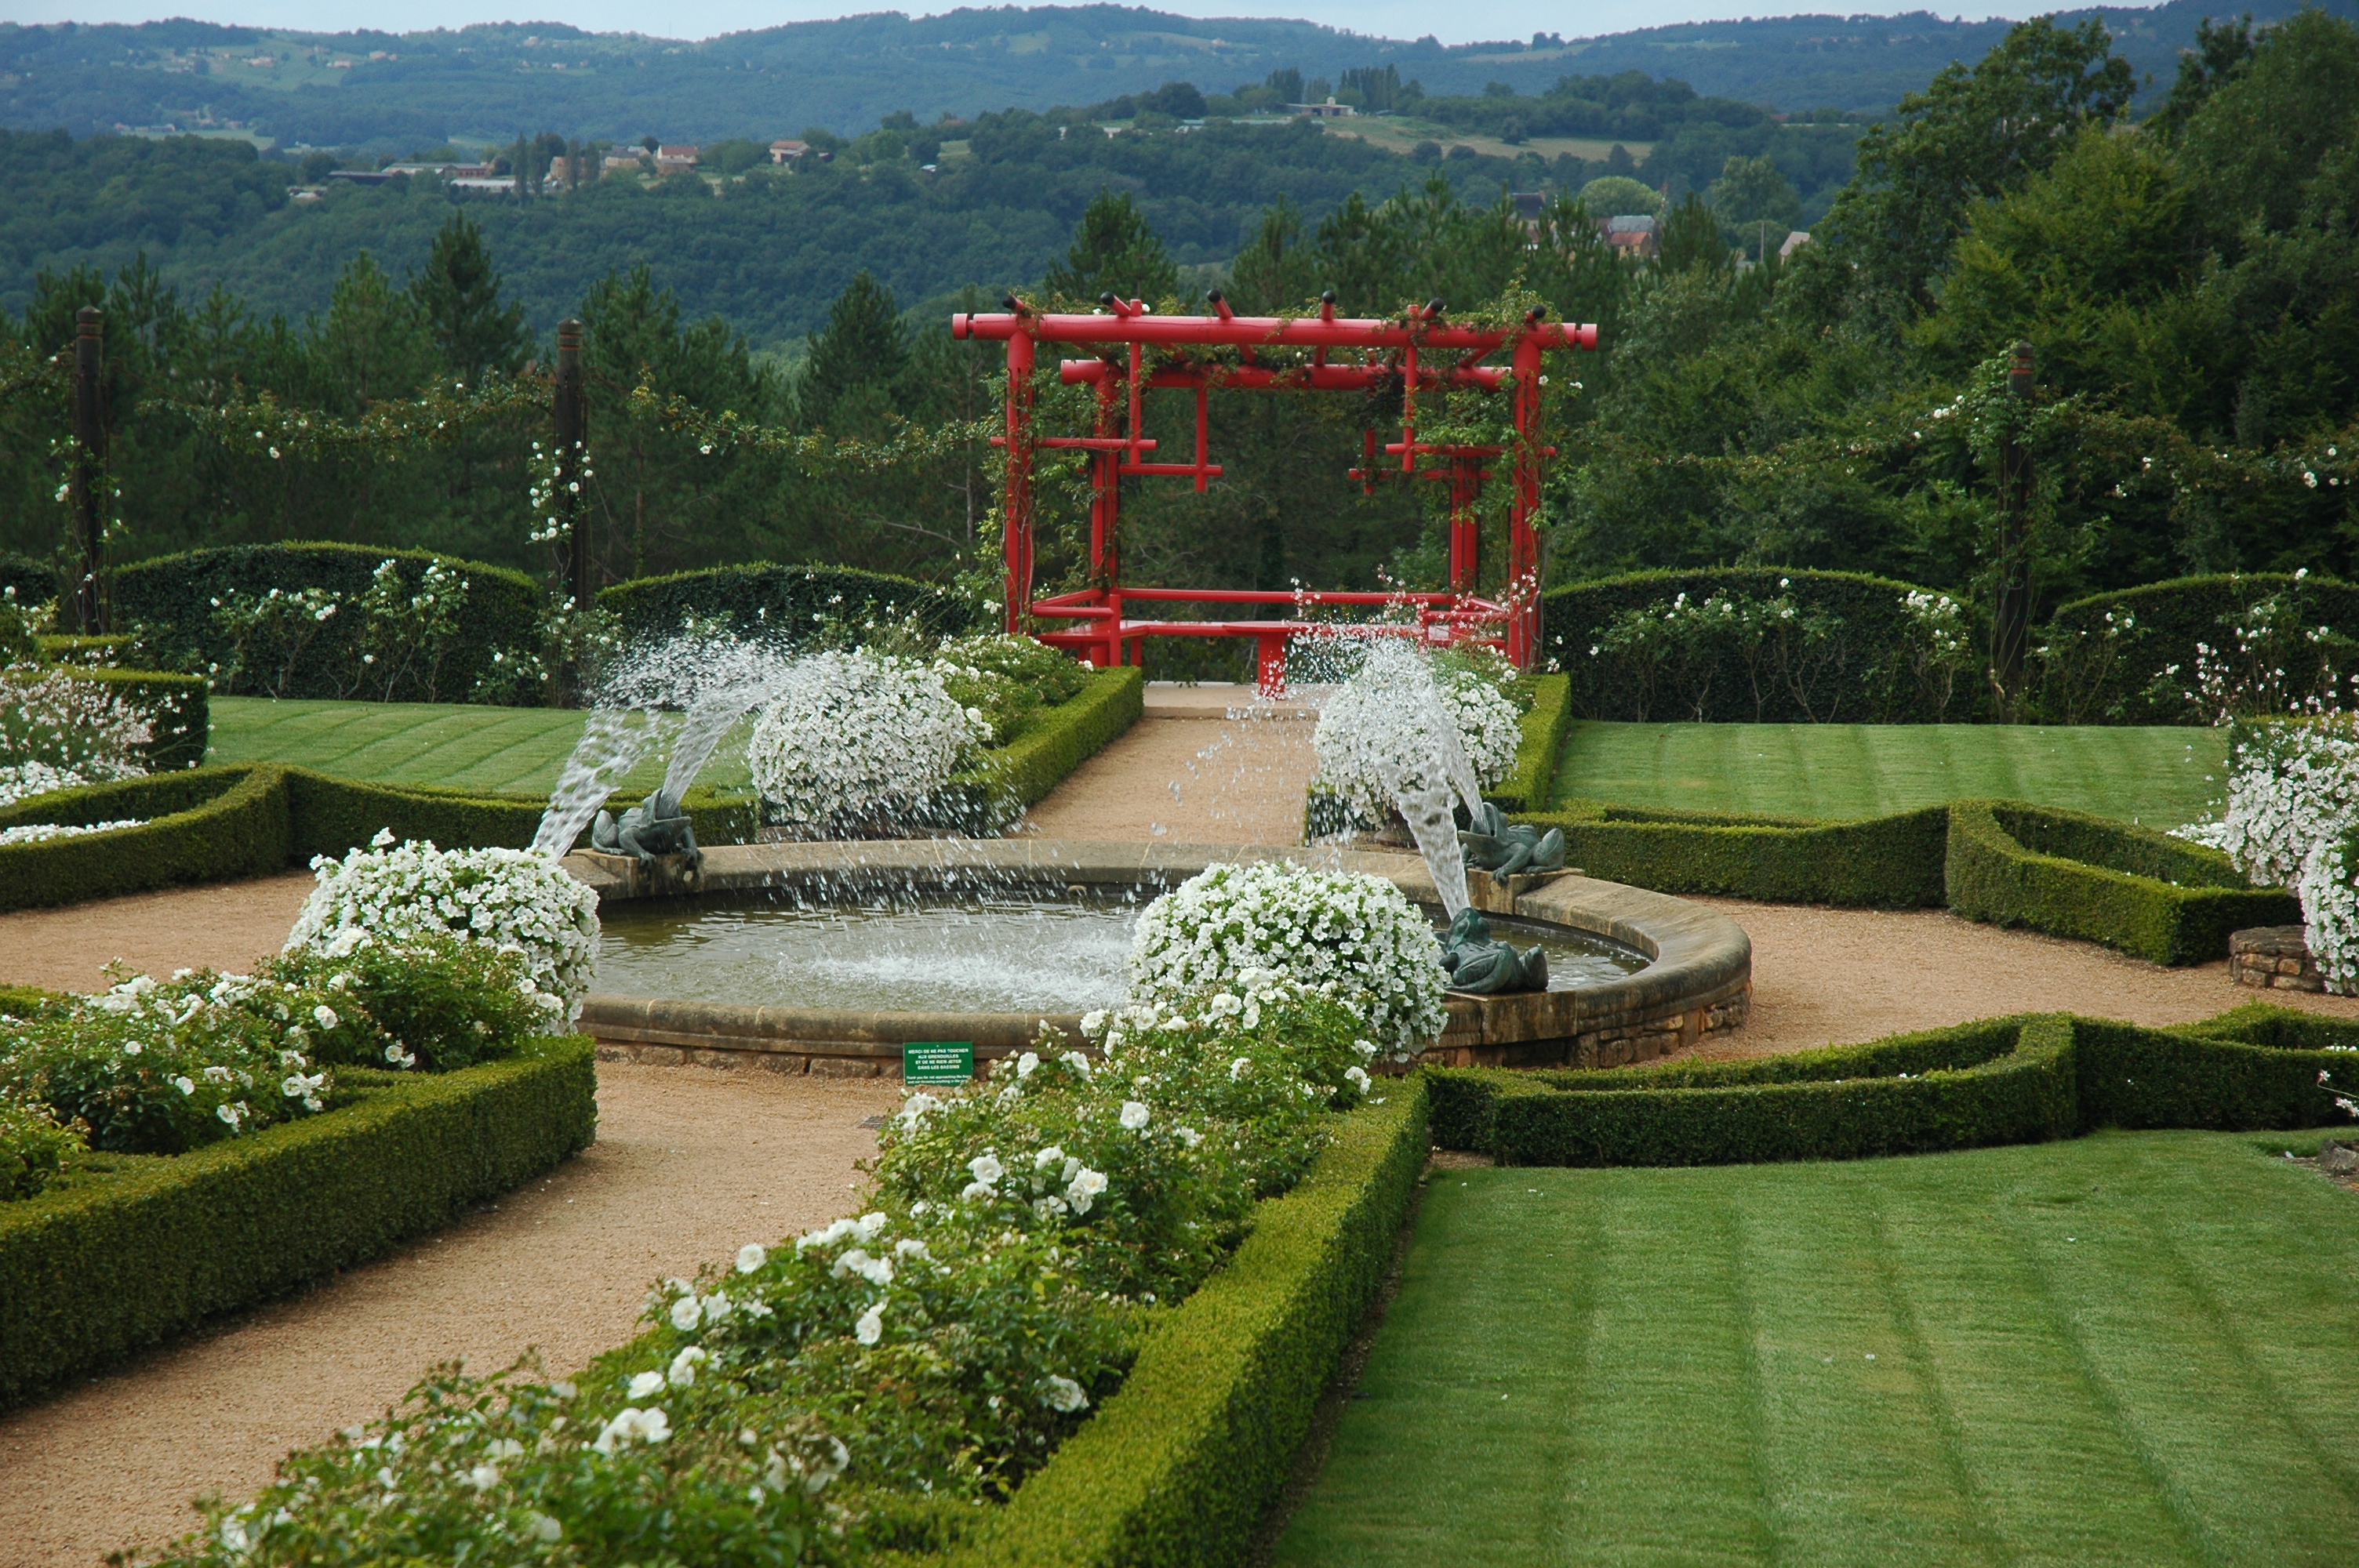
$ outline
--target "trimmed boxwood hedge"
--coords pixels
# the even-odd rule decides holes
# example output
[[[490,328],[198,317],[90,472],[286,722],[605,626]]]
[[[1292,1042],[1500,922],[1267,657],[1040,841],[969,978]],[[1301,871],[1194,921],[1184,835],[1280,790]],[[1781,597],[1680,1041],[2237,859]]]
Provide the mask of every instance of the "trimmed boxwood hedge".
[[[321,588],[351,596],[367,592],[375,568],[387,558],[398,562],[405,585],[414,590],[429,564],[439,561],[460,571],[469,586],[455,644],[442,665],[431,697],[413,682],[392,692],[396,700],[464,700],[491,668],[494,653],[537,652],[539,618],[547,597],[539,585],[522,572],[429,553],[315,541],[205,548],[127,565],[109,574],[113,624],[118,628],[141,627],[148,643],[199,667],[226,662],[229,645],[214,621],[213,600],[234,592],[254,595]],[[342,697],[329,672],[357,667],[360,618],[339,613],[320,630],[282,696],[292,697]]]
[[[1589,657],[1589,650],[1621,612],[1664,605],[1684,591],[1691,602],[1722,593],[1767,600],[1788,594],[1800,607],[1829,612],[1842,622],[1812,682],[1808,710],[1788,688],[1769,693],[1756,714],[1751,680],[1740,659],[1727,652],[1712,676],[1703,718],[1709,721],[1832,721],[1906,723],[1967,719],[1981,690],[1979,679],[1959,681],[1960,710],[1946,716],[1929,711],[1908,664],[1916,637],[1902,601],[1910,592],[1928,591],[1897,580],[1854,573],[1778,568],[1720,568],[1646,571],[1568,585],[1543,594],[1544,654],[1563,663],[1572,676],[1571,710],[1576,717],[1603,719],[1638,719],[1633,687],[1614,659]]]
[[[2228,935],[2235,929],[2300,922],[2299,902],[2281,890],[2254,890],[2222,852],[2095,816],[2020,803],[1962,800],[1950,804],[1944,874],[1948,901],[1953,911],[1973,919],[2104,943],[2159,965],[2198,962],[2225,956]]]
[[[2233,629],[2254,605],[2277,594],[2287,594],[2292,611],[2288,623],[2301,628],[2327,627],[2345,637],[2359,639],[2359,586],[2323,577],[2256,572],[2189,577],[2073,600],[2058,608],[2038,642],[2051,650],[2040,668],[2039,699],[2046,718],[2061,722],[2145,724],[2207,724],[2212,715],[2176,695],[2192,681],[2198,641],[2217,648],[2234,644]],[[2181,673],[2162,700],[2147,697],[2147,688],[2159,672],[2175,664]],[[2132,629],[2107,643],[2104,639],[2108,613],[2129,620]]]
[[[1545,810],[1549,806],[1571,716],[1571,676],[1559,674],[1536,676],[1529,683],[1533,698],[1520,722],[1520,737],[1513,773],[1485,796],[1508,812]]]
[[[2343,1119],[2316,1078],[2353,1059],[2346,1048],[2359,1045],[2359,1022],[2301,1017],[2255,1005],[2186,1030],[2162,1031],[2060,1014],[1987,1021],[1866,1044],[1744,1062],[1687,1063],[1586,1072],[1426,1068],[1436,1144],[1492,1153],[1504,1163],[1543,1165],[1682,1165],[1871,1157],[2069,1138],[2102,1126],[2239,1130],[2321,1126]]]
[[[0,809],[0,828],[25,823],[81,824],[141,818],[142,827],[0,846],[0,911],[51,906],[192,882],[217,881],[268,874],[287,865],[291,838],[288,794],[282,770],[253,765],[164,773],[35,796]]]
[[[1042,799],[1078,766],[1126,730],[1143,716],[1145,670],[1139,666],[1096,670],[1079,693],[1062,704],[1037,711],[1028,726],[1006,747],[986,752],[977,768],[954,776],[935,802],[941,825],[976,833],[997,832],[1027,807]]]
[[[176,1157],[93,1155],[60,1185],[34,1197],[0,1205],[0,1407],[111,1364],[204,1321],[378,1257],[551,1167],[591,1143],[596,1122],[593,1044],[570,1037],[530,1057],[429,1076],[344,1070],[350,1105]]]
[[[607,587],[598,594],[598,607],[617,614],[626,637],[671,635],[690,619],[748,634],[765,633],[799,643],[816,622],[909,622],[938,637],[989,629],[981,608],[942,589],[906,579],[853,568],[815,565],[788,566],[759,562],[631,580]]]
[[[1549,812],[1520,814],[1517,820],[1565,832],[1568,861],[1596,876],[1674,893],[1713,894],[1770,901],[1876,908],[1938,907],[1944,903],[1943,861],[1947,811],[1939,806],[1886,817],[1843,822],[1757,816],[1723,815],[1569,802]]]
[[[1345,1119],[1309,1175],[1291,1192],[1256,1206],[1253,1230],[1231,1260],[1153,1331],[1122,1387],[1023,1487],[976,1542],[951,1561],[997,1568],[1157,1568],[1241,1561],[1256,1529],[1287,1481],[1314,1411],[1360,1321],[1377,1295],[1426,1159],[1430,1133],[1424,1085],[1413,1077]]]

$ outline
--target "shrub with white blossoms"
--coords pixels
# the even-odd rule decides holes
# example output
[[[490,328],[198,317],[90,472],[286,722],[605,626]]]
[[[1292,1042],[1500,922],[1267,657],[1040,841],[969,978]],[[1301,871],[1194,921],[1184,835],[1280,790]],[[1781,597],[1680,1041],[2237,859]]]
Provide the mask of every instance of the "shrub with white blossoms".
[[[2359,718],[2333,714],[2321,719],[2235,723],[2230,726],[2227,806],[2220,822],[2179,828],[2178,835],[2223,850],[2256,885],[2289,887],[2302,902],[2310,946],[2330,991],[2359,991],[2359,848],[2351,838],[2359,823]]]
[[[1388,640],[1364,650],[1354,671],[1326,700],[1312,737],[1318,769],[1314,784],[1342,797],[1364,822],[1385,823],[1396,813],[1398,788],[1447,783],[1447,750],[1453,741],[1469,763],[1476,785],[1487,788],[1512,774],[1521,737],[1519,710],[1490,670],[1470,660],[1438,660]]]
[[[992,730],[980,710],[963,706],[946,689],[943,673],[929,663],[864,650],[819,652],[798,661],[756,723],[746,752],[754,784],[790,822],[819,825],[887,821],[920,813],[980,746],[992,741]]]
[[[363,933],[380,939],[447,932],[521,955],[528,972],[524,986],[556,998],[568,1020],[577,1015],[592,979],[600,931],[595,893],[538,851],[490,848],[440,851],[429,841],[410,840],[395,846],[389,832],[380,832],[368,849],[352,849],[341,862],[317,856],[311,863],[318,884],[308,897],[288,938],[286,952],[313,949],[330,952]]]
[[[1324,1146],[1333,1110],[1359,1103],[1375,1045],[1335,999],[1270,974],[1252,974],[1234,989],[1091,1016],[1084,1030],[1103,1052],[1095,1059],[1050,1036],[963,1091],[911,1095],[882,1135],[871,1206],[777,1245],[752,1241],[695,1279],[669,1279],[649,1294],[643,1335],[571,1381],[546,1381],[525,1366],[489,1380],[439,1370],[396,1415],[287,1460],[277,1481],[243,1507],[212,1509],[210,1528],[167,1562],[243,1568],[405,1555],[440,1562],[869,1562],[906,1547],[912,1503],[937,1519],[944,1499],[982,1503],[1006,1498],[1119,1385],[1154,1317],[1201,1283],[1244,1232],[1255,1199],[1288,1189]]]
[[[103,682],[77,676],[60,665],[37,668],[17,665],[0,672],[0,806],[50,791],[139,776],[147,772],[144,750],[153,736],[153,716]]]
[[[1233,989],[1248,972],[1266,971],[1327,990],[1355,1010],[1382,1050],[1398,1061],[1411,1058],[1440,1034],[1445,1021],[1440,941],[1425,917],[1391,881],[1379,876],[1311,870],[1277,860],[1251,865],[1214,865],[1153,902],[1136,923],[1130,967],[1135,992],[1143,1001],[1169,1001],[1211,990]]]

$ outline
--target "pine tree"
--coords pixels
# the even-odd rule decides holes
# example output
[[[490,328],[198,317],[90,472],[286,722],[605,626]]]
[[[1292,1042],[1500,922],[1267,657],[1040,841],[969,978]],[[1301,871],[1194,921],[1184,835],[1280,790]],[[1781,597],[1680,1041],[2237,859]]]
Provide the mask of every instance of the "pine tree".
[[[1097,301],[1104,292],[1151,302],[1179,294],[1179,276],[1175,265],[1128,192],[1102,191],[1085,211],[1065,261],[1052,264],[1041,282],[1044,293],[1072,301]]]
[[[873,406],[890,406],[893,393],[908,366],[910,350],[894,294],[864,270],[858,272],[832,305],[826,327],[810,339],[810,352],[803,368],[798,401],[805,423],[833,428],[865,423],[859,416]]]
[[[490,260],[480,229],[463,213],[454,213],[435,237],[426,268],[410,278],[409,291],[449,373],[473,386],[488,374],[513,375],[520,371],[533,346],[521,305],[503,302],[500,275]]]

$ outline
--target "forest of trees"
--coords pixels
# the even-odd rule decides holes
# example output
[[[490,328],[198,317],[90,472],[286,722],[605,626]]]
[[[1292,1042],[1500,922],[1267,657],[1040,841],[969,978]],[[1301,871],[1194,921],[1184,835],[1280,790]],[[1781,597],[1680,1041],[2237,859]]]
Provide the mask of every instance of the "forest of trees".
[[[1439,297],[1459,312],[1531,305],[1601,325],[1604,352],[1563,363],[1548,396],[1558,460],[1545,497],[1552,582],[1651,565],[1734,563],[1866,568],[1982,597],[1991,570],[1995,441],[2010,421],[2036,457],[2035,568],[2042,601],[2196,571],[2303,568],[2352,576],[2359,546],[2359,30],[2313,11],[2276,27],[2210,27],[2155,114],[2129,118],[2134,84],[2101,25],[2020,24],[1978,64],[1948,70],[1860,139],[1859,170],[1791,261],[1744,265],[1756,209],[1794,199],[1774,165],[1738,155],[1667,214],[1659,256],[1640,265],[1611,253],[1576,194],[1560,190],[1536,219],[1435,176],[1402,192],[1392,179],[1313,215],[1282,191],[1264,202],[1224,285],[1238,310],[1296,309],[1331,287],[1345,311],[1378,315]],[[63,535],[63,382],[44,362],[71,340],[76,306],[104,306],[122,553],[299,535],[424,546],[538,567],[527,498],[548,419],[537,387],[481,418],[462,414],[549,357],[503,274],[519,247],[447,206],[415,263],[345,257],[325,309],[299,319],[255,315],[224,289],[183,298],[147,266],[47,272],[0,347],[0,546],[48,554]],[[589,330],[593,540],[605,578],[737,559],[824,560],[945,579],[987,568],[995,546],[995,458],[976,424],[997,409],[997,353],[949,339],[940,302],[914,318],[873,270],[840,289],[794,370],[754,351],[740,323],[691,313],[644,267],[587,266],[571,304]],[[1241,395],[1213,399],[1212,449],[1228,471],[1205,492],[1147,480],[1125,503],[1129,579],[1255,587],[1427,585],[1440,573],[1437,486],[1349,483],[1364,428],[1397,418],[1397,400]],[[1178,308],[1201,297],[1154,201],[1102,180],[1033,295],[1087,304],[1109,287]],[[1052,481],[1045,498],[1043,578],[1078,571],[1078,488]],[[791,432],[902,444],[906,460],[882,466],[796,449]],[[2039,397],[2027,412],[1999,395],[2006,351],[2020,338],[2036,348]],[[1462,396],[1424,417],[1469,437],[1495,433],[1502,410]],[[386,421],[421,395],[451,412],[392,439]],[[1189,410],[1151,406],[1149,433],[1178,438]],[[1071,390],[1047,390],[1046,417],[1081,422]],[[880,232],[872,260],[886,272],[909,240]],[[994,134],[1041,138],[1038,121],[1009,115]]]

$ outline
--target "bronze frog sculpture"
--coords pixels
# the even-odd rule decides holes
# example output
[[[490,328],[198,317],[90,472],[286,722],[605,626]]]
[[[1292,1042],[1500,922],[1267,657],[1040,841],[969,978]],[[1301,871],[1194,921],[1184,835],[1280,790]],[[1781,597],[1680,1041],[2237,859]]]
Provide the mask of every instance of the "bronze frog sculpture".
[[[1482,913],[1468,907],[1453,919],[1443,942],[1441,964],[1450,978],[1449,989],[1482,995],[1549,989],[1549,971],[1545,952],[1536,946],[1521,952],[1493,938]]]
[[[691,821],[677,798],[659,790],[638,804],[626,809],[619,819],[604,809],[599,812],[592,828],[592,847],[603,852],[633,855],[642,866],[651,867],[657,856],[685,854],[693,868],[701,869],[702,854],[696,843]]]
[[[1550,828],[1544,834],[1527,824],[1509,824],[1497,804],[1486,801],[1473,817],[1473,829],[1460,834],[1466,866],[1503,877],[1523,872],[1561,869],[1567,849],[1561,829]]]

